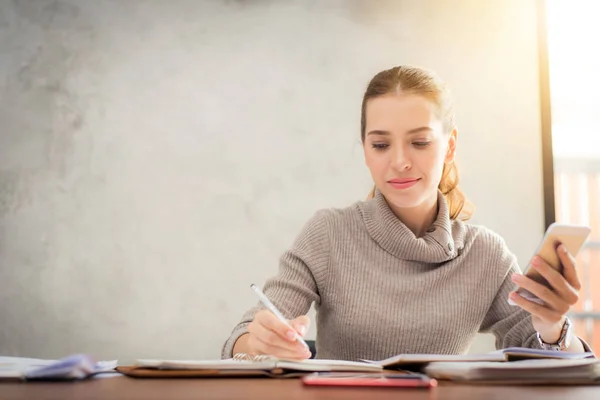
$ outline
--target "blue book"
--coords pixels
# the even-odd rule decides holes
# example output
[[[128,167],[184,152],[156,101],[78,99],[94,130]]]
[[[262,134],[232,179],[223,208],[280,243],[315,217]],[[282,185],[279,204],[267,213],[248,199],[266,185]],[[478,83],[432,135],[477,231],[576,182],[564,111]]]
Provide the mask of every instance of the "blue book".
[[[74,354],[58,360],[49,360],[15,357],[0,357],[0,380],[76,380],[88,378],[101,373],[110,372],[114,372],[117,365],[117,360],[113,361],[95,362],[89,355],[83,354]]]

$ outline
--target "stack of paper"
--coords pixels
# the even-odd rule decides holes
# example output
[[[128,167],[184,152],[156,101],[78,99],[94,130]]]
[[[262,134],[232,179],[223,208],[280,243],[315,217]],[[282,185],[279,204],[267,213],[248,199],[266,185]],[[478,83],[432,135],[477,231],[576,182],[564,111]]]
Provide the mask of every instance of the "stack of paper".
[[[90,356],[83,354],[75,354],[59,360],[49,360],[15,357],[0,357],[0,379],[38,380],[42,379],[47,380],[70,380],[86,378],[100,373],[109,372],[113,372],[117,366],[117,360],[98,362],[94,362]]]
[[[595,359],[532,359],[505,363],[491,362],[434,362],[425,367],[425,373],[435,379],[468,382],[526,384],[600,384],[600,363]]]

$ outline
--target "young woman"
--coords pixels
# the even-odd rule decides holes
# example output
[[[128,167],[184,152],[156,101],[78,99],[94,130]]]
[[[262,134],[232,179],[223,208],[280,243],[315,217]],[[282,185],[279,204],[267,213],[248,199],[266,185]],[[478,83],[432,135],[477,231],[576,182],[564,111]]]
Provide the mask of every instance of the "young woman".
[[[317,358],[354,360],[363,359],[382,359],[401,353],[457,354],[466,352],[478,332],[490,332],[496,335],[496,348],[517,346],[581,352],[588,348],[574,335],[566,314],[578,298],[579,282],[573,258],[560,247],[557,251],[564,268],[564,276],[557,273],[538,257],[534,259],[534,266],[553,286],[550,290],[521,274],[515,258],[501,237],[486,228],[465,223],[469,216],[469,204],[458,186],[458,175],[454,160],[457,144],[457,131],[448,91],[434,74],[420,68],[402,66],[379,72],[369,83],[362,102],[361,136],[366,164],[376,185],[369,198],[342,209],[320,210],[308,221],[290,249],[282,255],[278,274],[265,282],[264,292],[301,335],[306,333],[310,321],[305,315],[314,301],[317,314]],[[236,353],[265,354],[291,358],[309,358],[311,354],[288,327],[260,305],[247,311],[222,348],[222,357],[227,358]],[[517,285],[535,294],[545,302],[544,306],[528,301],[514,292]]]

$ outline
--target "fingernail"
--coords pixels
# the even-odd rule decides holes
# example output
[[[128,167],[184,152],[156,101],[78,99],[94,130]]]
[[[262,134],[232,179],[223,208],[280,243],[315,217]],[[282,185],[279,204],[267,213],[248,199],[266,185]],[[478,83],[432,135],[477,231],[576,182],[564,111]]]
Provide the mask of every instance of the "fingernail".
[[[514,298],[515,300],[517,296],[516,292],[511,292],[510,294],[509,292],[509,297],[514,300]]]
[[[291,340],[295,339],[296,335],[294,331],[290,330],[286,333],[286,335],[289,340]]]
[[[309,346],[302,340],[297,340],[297,344],[301,346],[301,351],[307,351],[309,350]]]
[[[520,275],[516,274],[512,274],[511,279],[512,281],[516,283],[520,281]]]
[[[532,262],[531,260],[532,265],[536,266],[540,264],[540,258],[538,256],[534,256],[536,257],[533,257]]]
[[[305,325],[299,325],[298,328],[299,333],[303,336],[307,333],[306,332],[307,329]]]
[[[312,356],[312,354],[308,349],[304,351],[303,355],[308,358]]]
[[[566,254],[567,252],[567,250],[565,246],[561,244],[560,247],[560,251]]]

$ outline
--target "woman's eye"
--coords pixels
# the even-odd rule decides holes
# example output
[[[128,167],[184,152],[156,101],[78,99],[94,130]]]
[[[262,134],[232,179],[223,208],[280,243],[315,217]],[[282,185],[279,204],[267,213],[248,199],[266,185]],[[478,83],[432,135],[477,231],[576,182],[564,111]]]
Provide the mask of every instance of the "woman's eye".
[[[414,146],[423,148],[428,146],[431,143],[429,142],[413,142],[413,144]]]
[[[383,143],[373,143],[372,146],[374,149],[381,150],[386,148],[390,145]]]

